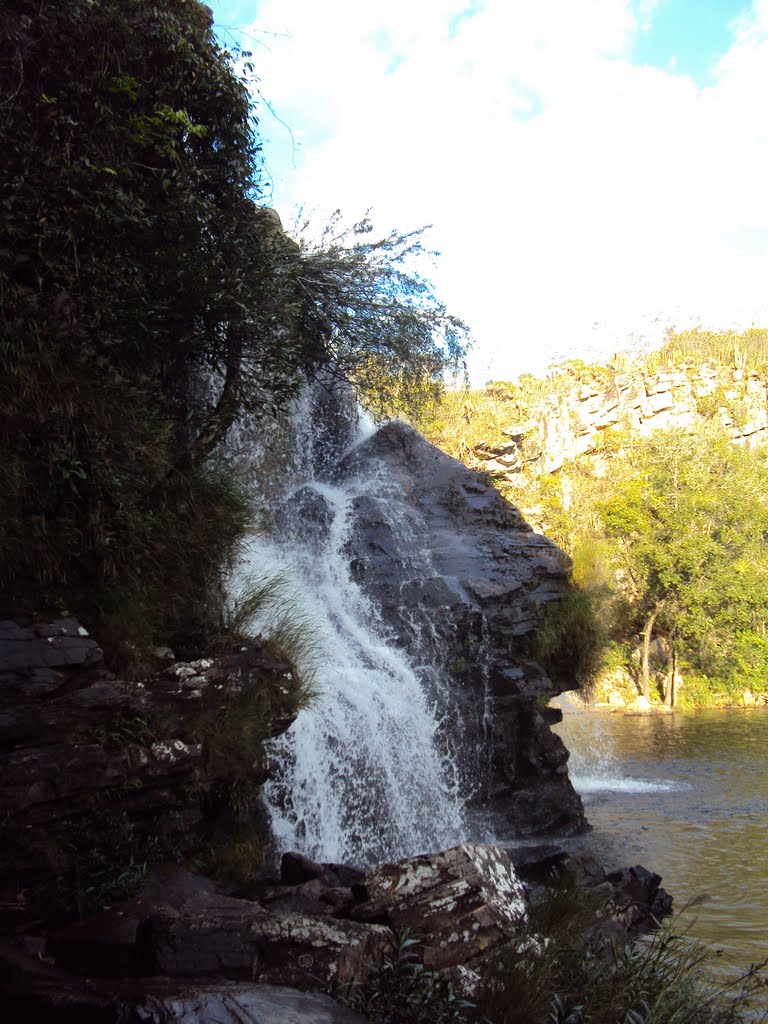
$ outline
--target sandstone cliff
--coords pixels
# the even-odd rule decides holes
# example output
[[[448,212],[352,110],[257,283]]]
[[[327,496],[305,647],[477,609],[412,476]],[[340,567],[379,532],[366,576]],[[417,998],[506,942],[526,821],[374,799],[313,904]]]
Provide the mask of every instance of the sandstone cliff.
[[[611,367],[568,367],[551,373],[547,380],[523,383],[507,396],[511,399],[508,425],[502,430],[505,440],[490,439],[474,447],[474,453],[492,473],[511,478],[526,469],[539,473],[556,472],[567,460],[585,456],[599,456],[611,430],[627,430],[645,434],[658,428],[685,427],[699,421],[714,418],[732,431],[735,442],[752,446],[764,443],[768,437],[768,381],[755,372],[713,364],[690,364],[678,370],[654,372],[639,366],[620,372]]]

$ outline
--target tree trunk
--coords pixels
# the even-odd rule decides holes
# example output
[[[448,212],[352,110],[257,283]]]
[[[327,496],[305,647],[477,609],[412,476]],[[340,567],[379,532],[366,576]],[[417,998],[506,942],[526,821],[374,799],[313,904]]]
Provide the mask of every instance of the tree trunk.
[[[670,665],[670,669],[665,688],[664,703],[673,708],[676,702],[676,686],[677,664],[675,638],[673,633],[671,638]]]
[[[244,337],[241,329],[228,340],[228,348],[224,366],[224,378],[220,394],[216,405],[207,418],[196,437],[181,454],[169,471],[168,477],[181,473],[189,472],[202,464],[224,440],[230,428],[236,419],[240,408],[240,392],[242,380],[242,368],[244,349]]]
[[[650,645],[654,626],[659,610],[657,607],[650,615],[643,631],[643,640],[641,670],[641,676],[642,694],[646,699],[650,701],[650,683],[649,660]]]

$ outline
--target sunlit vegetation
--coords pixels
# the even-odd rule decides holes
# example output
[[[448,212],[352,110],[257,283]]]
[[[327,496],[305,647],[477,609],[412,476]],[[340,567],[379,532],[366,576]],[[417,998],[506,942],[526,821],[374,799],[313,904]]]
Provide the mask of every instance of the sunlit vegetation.
[[[661,351],[633,368],[642,376],[669,368],[694,378],[704,364],[721,369],[723,384],[693,393],[700,421],[684,429],[657,429],[643,437],[620,425],[601,430],[587,456],[568,459],[556,472],[546,473],[525,456],[536,426],[562,395],[597,392],[628,367],[615,357],[608,368],[573,362],[553,368],[545,379],[522,377],[514,384],[494,382],[481,392],[453,392],[419,421],[429,437],[455,457],[480,470],[489,464],[483,447],[496,448],[513,436],[521,437],[522,470],[492,473],[501,493],[520,506],[531,522],[572,556],[572,579],[600,627],[595,643],[602,648],[602,669],[587,675],[626,676],[647,698],[690,706],[742,703],[744,692],[765,692],[768,675],[768,464],[765,451],[733,444],[733,430],[749,415],[739,389],[768,369],[768,331],[753,329],[744,333],[691,331],[670,335]],[[547,647],[554,626],[545,615],[540,646]],[[574,655],[573,678],[585,679],[581,658]]]
[[[714,331],[698,328],[682,331],[670,331],[664,346],[647,356],[646,365],[651,372],[661,369],[675,369],[689,365],[699,366],[708,363],[740,369],[748,369],[761,374],[768,371],[768,329],[754,327],[744,331]]]

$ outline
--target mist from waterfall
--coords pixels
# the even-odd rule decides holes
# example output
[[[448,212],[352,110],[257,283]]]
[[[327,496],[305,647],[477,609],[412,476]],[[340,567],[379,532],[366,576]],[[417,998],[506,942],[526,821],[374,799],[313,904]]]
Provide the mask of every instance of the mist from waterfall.
[[[612,724],[604,715],[586,712],[577,714],[571,710],[554,729],[564,740],[569,751],[569,775],[576,790],[583,796],[606,793],[645,793],[662,792],[673,788],[673,783],[665,779],[637,777],[621,761],[614,738]],[[558,704],[570,708],[567,698],[560,698]]]
[[[306,428],[297,445],[292,485],[274,530],[250,540],[242,571],[245,579],[275,580],[281,596],[279,607],[289,607],[293,630],[300,632],[299,669],[312,672],[319,697],[312,707],[302,712],[288,731],[270,745],[271,778],[262,791],[279,851],[296,850],[316,860],[364,864],[447,847],[466,838],[464,782],[456,753],[440,740],[442,726],[451,713],[449,697],[434,666],[417,665],[382,623],[380,615],[353,578],[345,548],[355,498],[372,495],[385,507],[396,530],[410,530],[384,468],[339,485],[321,476],[333,460],[368,436],[374,428],[348,408],[340,422],[337,406],[331,411],[337,422],[325,435],[315,404],[305,402],[294,419]],[[261,613],[264,620],[277,613],[268,607]]]

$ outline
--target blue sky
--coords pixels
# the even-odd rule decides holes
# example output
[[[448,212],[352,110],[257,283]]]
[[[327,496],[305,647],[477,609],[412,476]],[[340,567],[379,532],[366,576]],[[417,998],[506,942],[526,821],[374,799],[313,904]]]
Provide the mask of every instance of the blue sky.
[[[476,382],[540,370],[553,359],[574,355],[588,356],[658,342],[665,327],[695,324],[722,327],[768,324],[768,66],[768,0],[391,0],[385,4],[336,0],[218,0],[210,4],[223,41],[233,29],[255,56],[265,160],[273,186],[271,201],[289,226],[298,205],[314,211],[317,222],[339,207],[352,222],[370,208],[380,231],[432,224],[432,244],[443,254],[431,274],[448,307],[471,323],[477,342],[470,366]]]
[[[733,40],[733,25],[750,10],[751,5],[743,0],[662,0],[648,16],[647,25],[637,36],[632,53],[633,60],[641,64],[646,63],[661,69],[670,69],[680,74],[687,74],[702,85],[712,81],[718,60],[727,52]]]

